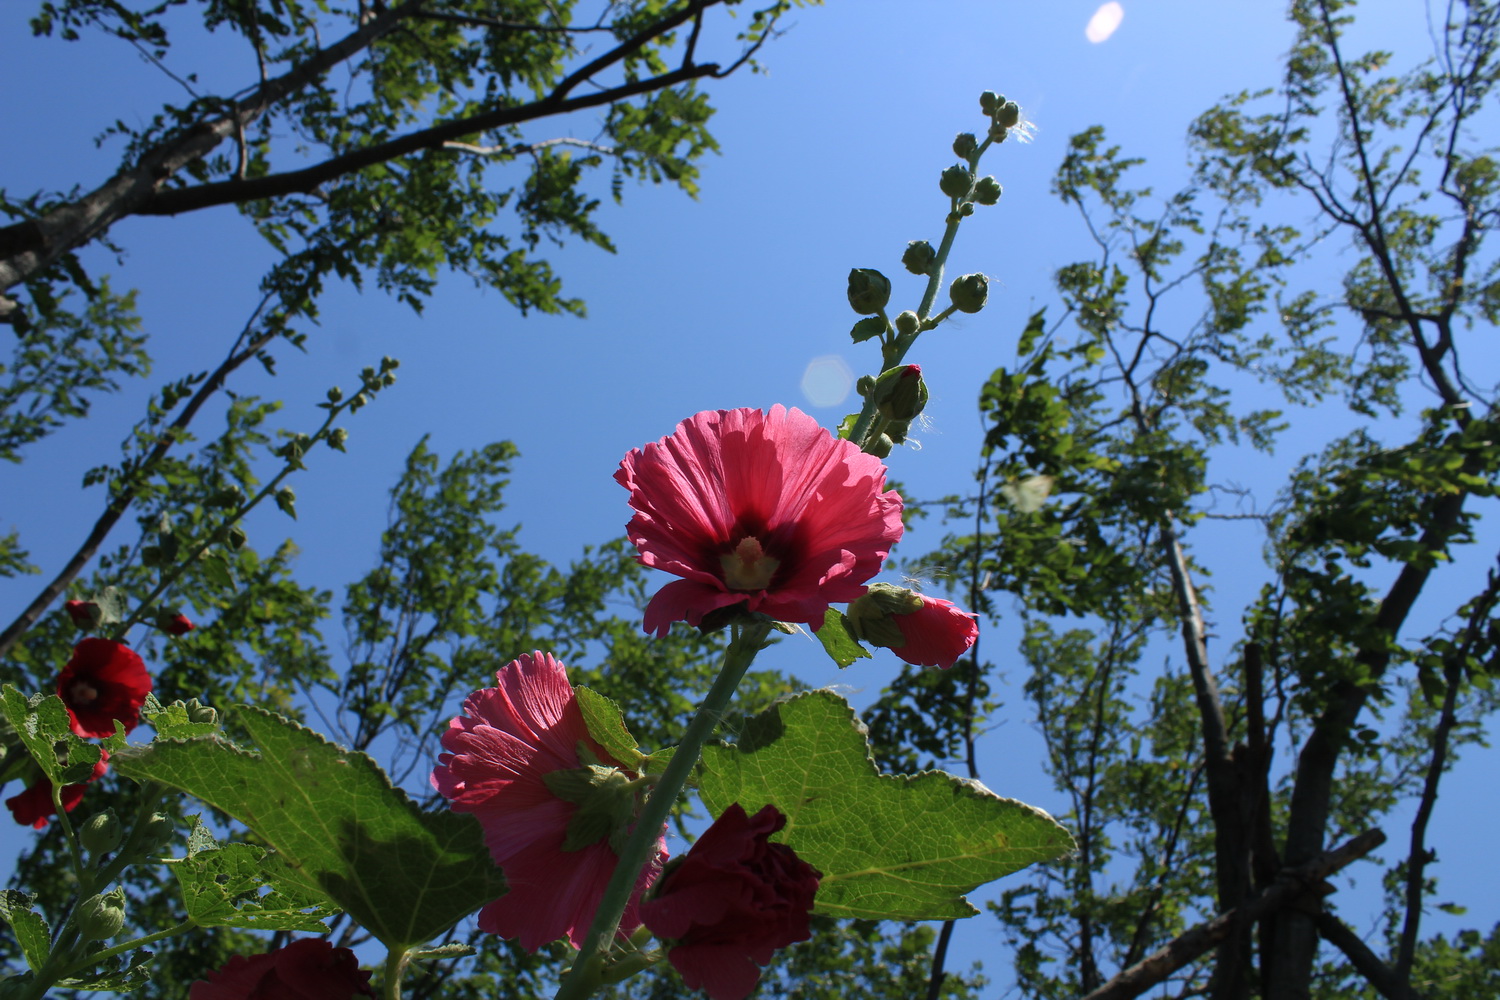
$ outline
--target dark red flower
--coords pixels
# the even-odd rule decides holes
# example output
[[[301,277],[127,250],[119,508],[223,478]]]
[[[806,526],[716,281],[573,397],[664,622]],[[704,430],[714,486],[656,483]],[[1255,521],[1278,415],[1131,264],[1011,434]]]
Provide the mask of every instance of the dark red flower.
[[[302,938],[270,953],[232,957],[223,967],[191,985],[189,1000],[350,1000],[357,997],[377,997],[370,983],[371,973],[360,969],[357,957],[348,948],[335,948],[324,938]]]
[[[52,798],[52,782],[44,776],[39,778],[22,792],[6,800],[6,804],[18,824],[39,829],[46,828],[49,818],[56,813]],[[102,755],[87,782],[63,786],[60,796],[64,810],[69,812],[73,811],[82,799],[87,785],[99,779],[107,771],[108,751],[101,751]]]
[[[154,685],[140,656],[122,643],[100,638],[84,638],[74,648],[73,655],[60,674],[57,683],[57,693],[69,710],[73,732],[82,737],[107,737],[115,734],[114,720],[121,721],[127,734],[138,725],[140,709]]]
[[[902,498],[884,489],[886,467],[848,441],[837,439],[808,415],[776,405],[769,412],[747,409],[701,412],[678,425],[674,434],[627,454],[614,478],[631,492],[629,503],[636,512],[626,528],[643,564],[684,578],[660,589],[645,609],[644,629],[663,636],[676,620],[698,627],[711,612],[737,604],[779,620],[821,627],[829,603],[853,600],[863,592],[862,584],[877,572],[902,532]]]
[[[644,924],[656,935],[672,944],[667,956],[690,989],[704,989],[713,1000],[741,1000],[751,992],[776,949],[810,938],[809,916],[821,875],[786,845],[769,843],[768,837],[784,827],[787,819],[775,806],[767,804],[752,818],[735,802],[711,826],[675,866],[669,866],[648,899],[639,907]]]

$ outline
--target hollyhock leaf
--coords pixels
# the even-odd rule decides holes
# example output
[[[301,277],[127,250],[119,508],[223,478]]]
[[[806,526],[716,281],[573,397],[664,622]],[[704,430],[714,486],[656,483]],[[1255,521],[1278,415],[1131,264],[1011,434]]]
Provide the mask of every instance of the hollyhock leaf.
[[[72,733],[69,713],[63,701],[55,695],[36,696],[30,699],[10,685],[5,685],[0,697],[6,719],[46,775],[54,784],[65,785],[87,781],[101,757],[100,746],[83,740]],[[66,744],[66,758],[60,761],[56,748],[59,742]]]
[[[827,691],[811,691],[779,703],[747,723],[738,744],[705,747],[700,778],[701,797],[711,814],[718,815],[736,801],[751,815],[769,802],[787,816],[787,825],[773,840],[786,844],[822,874],[814,910],[836,917],[905,920],[950,919],[978,913],[963,895],[978,886],[1074,849],[1069,833],[1042,810],[993,794],[980,784],[935,771],[909,775],[881,775],[872,760],[865,730],[846,701]]]
[[[90,598],[98,606],[101,614],[100,625],[118,624],[129,616],[129,608],[125,597],[116,587],[107,587]]]
[[[575,687],[575,692],[584,721],[590,735],[617,761],[634,771],[640,771],[645,758],[638,749],[638,744],[627,728],[621,710],[616,702],[604,695],[585,687]]]
[[[251,844],[231,843],[190,852],[187,858],[166,860],[168,866],[180,886],[188,916],[202,926],[222,926],[261,930],[300,931],[323,934],[329,932],[324,920],[339,913],[323,894],[297,884],[295,876],[277,853]]]
[[[234,589],[233,574],[228,561],[223,554],[215,552],[206,555],[201,561],[201,567],[208,582],[216,587],[227,590]]]
[[[341,749],[307,728],[262,710],[242,705],[236,715],[260,752],[239,748],[218,737],[156,741],[146,748],[123,750],[115,763],[129,776],[154,780],[192,795],[239,820],[265,840],[289,865],[391,949],[403,950],[432,938],[504,892],[504,878],[491,861],[477,820],[448,810],[425,812],[399,790],[366,754]]]
[[[886,322],[882,317],[875,316],[862,319],[855,323],[850,332],[851,339],[856,344],[884,334],[888,328]]]
[[[854,428],[858,422],[859,414],[847,414],[837,428],[836,437],[840,439],[846,440],[850,439]]]
[[[826,610],[824,626],[817,631],[816,635],[828,655],[841,668],[847,667],[860,658],[872,658],[871,654],[858,641],[849,629],[846,616],[832,607]]]
[[[33,894],[12,890],[0,890],[0,916],[12,929],[29,968],[34,971],[40,970],[50,954],[50,930],[44,917],[32,909]]]

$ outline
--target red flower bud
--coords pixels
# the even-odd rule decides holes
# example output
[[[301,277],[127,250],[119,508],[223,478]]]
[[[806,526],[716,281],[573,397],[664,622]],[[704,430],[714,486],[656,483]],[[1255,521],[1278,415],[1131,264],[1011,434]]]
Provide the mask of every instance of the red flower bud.
[[[195,629],[193,622],[182,612],[163,610],[157,614],[156,621],[157,627],[173,636],[180,637]]]
[[[90,630],[97,626],[102,618],[102,611],[97,603],[91,601],[75,600],[65,602],[64,608],[74,625],[83,630]]]
[[[821,875],[786,845],[769,843],[769,836],[786,826],[786,817],[773,805],[767,805],[751,818],[737,802],[724,811],[681,860],[669,866],[639,911],[647,928],[672,944],[667,956],[690,989],[704,989],[712,1000],[743,1000],[759,981],[760,967],[770,963],[774,950],[811,937],[809,917]]]

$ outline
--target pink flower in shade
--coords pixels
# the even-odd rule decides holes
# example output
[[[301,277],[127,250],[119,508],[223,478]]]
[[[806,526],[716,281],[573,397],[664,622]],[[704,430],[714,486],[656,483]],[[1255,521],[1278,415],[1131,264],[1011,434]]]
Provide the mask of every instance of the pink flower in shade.
[[[18,824],[39,829],[46,828],[49,818],[57,814],[52,799],[52,781],[44,776],[39,778],[22,792],[6,800],[6,804]],[[60,796],[64,810],[71,813],[84,797],[86,786],[102,777],[108,768],[108,751],[101,751],[101,758],[87,782],[63,786]]]
[[[672,945],[667,956],[690,989],[704,989],[712,1000],[741,1000],[752,991],[776,949],[810,938],[809,917],[821,875],[786,845],[769,843],[768,837],[784,827],[787,819],[774,805],[766,805],[753,817],[748,817],[739,803],[734,803],[716,820],[681,860],[669,867],[640,909],[646,927]]]
[[[324,938],[303,938],[272,952],[247,956],[234,956],[222,967],[191,986],[188,1000],[352,1000],[359,997],[377,997],[370,984],[371,972],[360,970],[358,959],[350,949],[333,946]]]
[[[905,639],[905,645],[891,647],[891,651],[906,662],[920,666],[950,667],[972,647],[978,636],[977,615],[962,610],[949,601],[920,595],[923,607],[910,613],[893,615],[893,622]]]
[[[531,952],[563,936],[580,948],[618,859],[606,827],[583,837],[575,817],[586,807],[559,796],[560,778],[601,774],[593,764],[614,768],[623,779],[638,777],[614,759],[589,733],[563,664],[547,653],[536,652],[513,661],[497,672],[498,687],[473,692],[440,740],[444,749],[431,781],[455,811],[473,813],[480,822],[493,859],[504,871],[509,891],[480,910],[480,929],[514,939]],[[658,875],[667,855],[663,840],[658,840],[656,852],[643,871],[620,924],[623,935],[639,927],[638,897]],[[582,760],[580,746],[593,760]],[[589,841],[567,845],[569,839]]]
[[[57,678],[57,693],[69,710],[73,732],[82,737],[105,737],[115,735],[115,720],[122,722],[127,733],[138,726],[141,707],[154,686],[140,656],[122,643],[100,638],[85,638],[76,645],[72,656]]]
[[[643,564],[684,578],[663,587],[650,601],[644,617],[644,630],[663,636],[675,620],[698,626],[710,612],[736,604],[779,620],[821,627],[829,603],[856,599],[902,533],[902,500],[895,491],[884,491],[885,469],[880,460],[833,436],[808,415],[776,405],[767,413],[751,409],[701,412],[680,424],[672,435],[627,454],[614,478],[629,490],[634,515],[626,528]]]

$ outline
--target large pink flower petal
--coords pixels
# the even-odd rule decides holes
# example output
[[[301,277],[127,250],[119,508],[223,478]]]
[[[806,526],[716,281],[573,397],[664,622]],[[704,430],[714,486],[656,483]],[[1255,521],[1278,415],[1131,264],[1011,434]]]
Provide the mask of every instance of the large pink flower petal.
[[[441,739],[444,750],[431,781],[455,811],[473,813],[483,828],[486,845],[506,876],[509,891],[480,911],[480,929],[518,940],[532,951],[563,936],[580,946],[619,858],[605,839],[573,851],[563,851],[569,824],[579,807],[556,796],[544,781],[548,773],[581,768],[580,744],[602,764],[624,768],[591,737],[562,663],[539,651],[519,658],[497,672],[497,687],[475,692],[464,702],[464,715],[453,719]],[[621,923],[622,934],[639,927],[636,899],[659,872],[665,857],[664,841],[659,840],[655,859],[646,867]]]
[[[892,619],[905,639],[904,646],[890,648],[897,656],[909,663],[922,666],[950,667],[972,647],[978,636],[977,615],[961,610],[950,601],[922,596],[923,607],[914,612],[894,615]]]
[[[627,454],[614,478],[629,490],[634,514],[626,528],[643,564],[684,578],[653,598],[644,623],[646,631],[662,635],[674,620],[699,624],[710,611],[743,601],[748,610],[819,627],[830,602],[855,599],[865,581],[878,572],[902,530],[900,496],[884,489],[885,466],[847,441],[836,439],[808,415],[776,405],[767,413],[749,409],[701,412],[680,424],[674,434]],[[734,564],[745,540],[773,561],[771,573],[727,575],[726,563]]]

